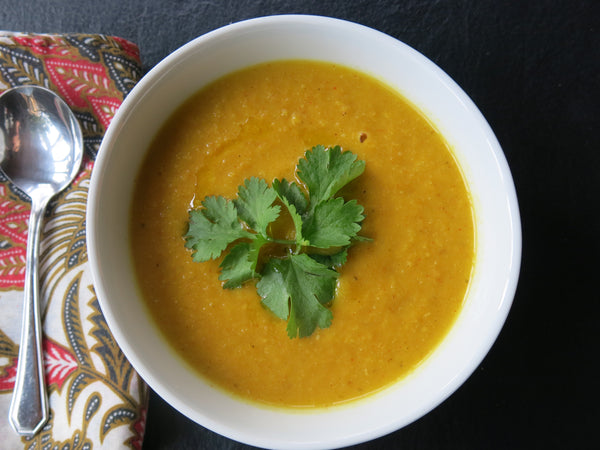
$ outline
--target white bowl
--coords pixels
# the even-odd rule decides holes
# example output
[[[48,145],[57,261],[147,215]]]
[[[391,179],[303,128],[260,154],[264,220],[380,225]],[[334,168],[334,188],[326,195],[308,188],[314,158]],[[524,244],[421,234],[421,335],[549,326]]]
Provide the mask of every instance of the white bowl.
[[[97,296],[111,331],[127,357],[149,386],[175,408],[201,425],[235,440],[262,447],[300,449],[341,447],[373,439],[403,427],[430,411],[456,390],[478,366],[494,342],[508,314],[517,284],[521,250],[520,222],[517,201],[511,174],[499,144],[488,124],[468,96],[436,65],[408,46],[382,33],[353,23],[324,17],[291,15],[260,18],[233,24],[201,36],[172,53],[147,74],[129,94],[114,118],[100,149],[93,174],[88,205],[88,250]],[[128,241],[128,220],[134,180],[154,133],[181,103],[209,82],[236,69],[266,61],[292,58],[324,60],[345,65],[373,75],[395,88],[425,113],[451,145],[473,196],[476,219],[476,260],[473,278],[465,305],[452,329],[434,353],[407,378],[367,399],[340,407],[302,412],[287,412],[240,401],[210,386],[184,364],[157,330],[139,294],[133,274]]]

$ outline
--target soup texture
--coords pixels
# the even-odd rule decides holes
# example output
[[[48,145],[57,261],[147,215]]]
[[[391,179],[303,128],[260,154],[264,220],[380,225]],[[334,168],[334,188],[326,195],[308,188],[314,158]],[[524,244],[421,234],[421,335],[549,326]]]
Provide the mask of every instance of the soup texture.
[[[470,197],[460,170],[445,140],[419,111],[394,90],[366,75],[338,65],[307,61],[282,61],[258,65],[223,77],[196,94],[179,108],[156,136],[137,179],[131,217],[132,253],[141,291],[160,331],[179,355],[214,385],[248,400],[284,407],[319,407],[345,402],[373,393],[407,375],[435,349],[455,321],[468,289],[474,257],[474,220]],[[345,199],[356,199],[366,210],[361,235],[372,238],[371,242],[359,242],[350,249],[347,263],[341,269],[335,298],[331,305],[333,320],[330,328],[318,330],[309,337],[289,339],[286,323],[262,306],[253,281],[236,290],[225,290],[218,278],[220,261],[192,262],[191,251],[184,246],[189,209],[198,207],[206,195],[220,195],[234,199],[239,185],[252,175],[270,182],[275,178],[295,179],[295,166],[306,150],[318,145],[343,147],[366,162],[365,172],[342,190]]]

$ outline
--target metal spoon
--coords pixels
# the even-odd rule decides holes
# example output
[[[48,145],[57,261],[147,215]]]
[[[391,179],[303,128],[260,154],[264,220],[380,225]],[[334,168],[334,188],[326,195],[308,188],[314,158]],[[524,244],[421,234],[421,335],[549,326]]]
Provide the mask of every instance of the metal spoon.
[[[10,423],[18,434],[29,436],[35,435],[47,421],[49,413],[44,375],[42,344],[42,326],[39,299],[38,261],[41,225],[45,210],[49,200],[71,183],[81,164],[83,152],[82,134],[80,126],[69,107],[54,93],[44,88],[33,86],[22,86],[5,91],[0,97],[0,168],[11,181],[31,198],[32,204],[28,231],[26,271],[22,325],[18,364],[14,390],[9,412]]]

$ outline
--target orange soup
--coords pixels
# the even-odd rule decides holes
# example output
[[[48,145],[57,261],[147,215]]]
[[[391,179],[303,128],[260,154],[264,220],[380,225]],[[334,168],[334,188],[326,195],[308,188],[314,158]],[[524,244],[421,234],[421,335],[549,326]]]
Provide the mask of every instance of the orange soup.
[[[169,120],[155,138],[137,180],[131,218],[132,253],[141,290],[157,326],[176,352],[213,384],[249,400],[285,407],[310,407],[331,405],[366,396],[406,376],[435,349],[455,321],[468,288],[474,257],[473,211],[466,183],[445,139],[414,106],[392,89],[369,76],[341,66],[309,61],[280,61],[251,67],[219,79],[189,99]],[[361,234],[373,239],[350,247],[347,263],[341,267],[335,298],[330,306],[334,316],[330,328],[318,329],[310,337],[289,339],[285,322],[262,306],[253,281],[236,290],[225,290],[218,278],[220,260],[201,263],[192,262],[191,251],[184,247],[189,209],[198,207],[205,196],[220,195],[234,199],[239,185],[252,175],[271,182],[275,178],[295,179],[295,166],[306,150],[316,145],[341,146],[366,162],[366,171],[343,190],[344,198],[357,200],[366,209]]]

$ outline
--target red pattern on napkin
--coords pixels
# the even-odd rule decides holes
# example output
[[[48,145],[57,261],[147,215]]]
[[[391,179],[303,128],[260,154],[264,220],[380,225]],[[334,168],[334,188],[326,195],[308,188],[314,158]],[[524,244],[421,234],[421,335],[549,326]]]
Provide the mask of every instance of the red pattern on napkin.
[[[27,235],[27,222],[29,218],[30,211],[30,207],[17,200],[8,193],[9,189],[6,185],[0,185],[0,235],[5,240],[0,249],[0,289],[4,289],[14,287],[22,288],[24,284],[25,274],[26,247]]]

